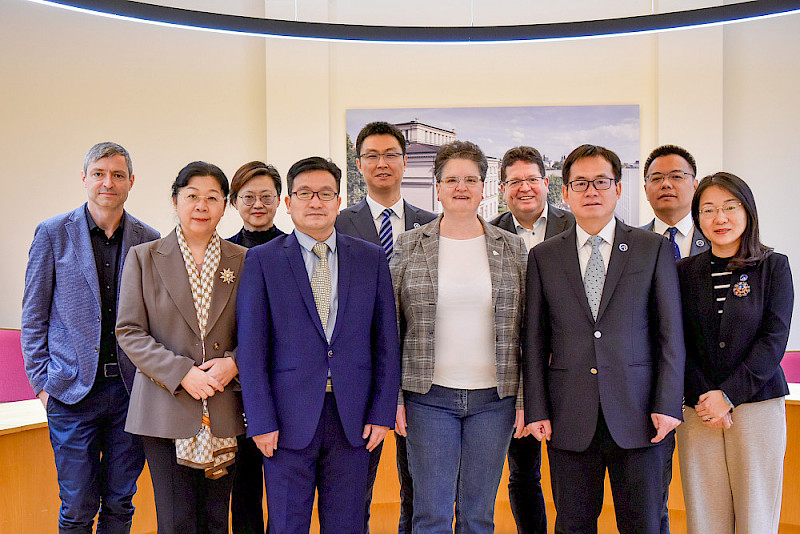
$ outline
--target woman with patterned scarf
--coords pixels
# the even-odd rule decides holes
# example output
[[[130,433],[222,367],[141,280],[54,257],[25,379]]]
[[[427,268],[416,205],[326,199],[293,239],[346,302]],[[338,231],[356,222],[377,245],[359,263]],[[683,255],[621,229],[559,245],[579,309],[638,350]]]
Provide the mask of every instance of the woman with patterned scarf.
[[[154,488],[159,534],[227,533],[229,496],[233,477],[227,470],[233,465],[236,451],[236,436],[244,432],[241,397],[237,382],[235,309],[238,282],[247,249],[221,239],[215,230],[224,212],[229,189],[228,180],[218,167],[198,160],[183,168],[172,185],[172,201],[180,223],[167,237],[131,249],[125,262],[121,285],[116,332],[120,346],[138,368],[131,396],[126,431],[141,436]]]

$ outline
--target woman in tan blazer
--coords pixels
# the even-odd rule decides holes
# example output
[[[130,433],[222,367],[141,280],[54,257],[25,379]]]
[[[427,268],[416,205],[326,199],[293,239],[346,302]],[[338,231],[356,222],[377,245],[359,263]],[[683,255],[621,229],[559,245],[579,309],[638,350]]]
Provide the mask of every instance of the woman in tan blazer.
[[[478,215],[488,163],[478,145],[459,140],[440,148],[433,167],[443,214],[433,222],[400,235],[394,247],[391,269],[399,318],[402,353],[402,389],[397,413],[396,432],[407,437],[409,465],[413,482],[413,531],[439,532],[452,530],[455,503],[456,532],[493,533],[494,504],[504,462],[514,428],[518,437],[525,434],[520,389],[520,326],[522,319],[526,265],[525,245],[520,237],[488,224]]]
[[[132,248],[125,263],[121,285],[116,333],[121,347],[137,367],[125,431],[141,436],[154,488],[159,534],[228,533],[228,507],[232,478],[225,468],[234,462],[236,436],[244,432],[241,396],[233,380],[238,371],[235,359],[236,335],[235,313],[237,289],[246,249],[219,238],[215,230],[224,212],[229,186],[224,173],[215,165],[194,161],[181,170],[172,186],[172,199],[179,221],[177,228],[165,238]]]

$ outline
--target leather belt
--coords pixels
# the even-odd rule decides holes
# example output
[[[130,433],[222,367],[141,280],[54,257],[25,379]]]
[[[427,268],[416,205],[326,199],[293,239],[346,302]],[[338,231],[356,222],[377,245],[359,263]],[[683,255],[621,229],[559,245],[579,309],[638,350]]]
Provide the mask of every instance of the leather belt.
[[[103,366],[103,376],[106,378],[112,378],[120,376],[118,363],[104,363]]]

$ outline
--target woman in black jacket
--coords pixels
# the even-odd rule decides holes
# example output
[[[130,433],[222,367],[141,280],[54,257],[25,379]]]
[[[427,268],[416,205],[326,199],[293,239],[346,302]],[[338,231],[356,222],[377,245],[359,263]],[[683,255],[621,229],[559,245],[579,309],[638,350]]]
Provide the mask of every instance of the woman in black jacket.
[[[711,244],[711,250],[678,262],[687,350],[686,366],[684,423],[678,429],[678,445],[689,533],[756,533],[777,532],[780,514],[784,454],[786,446],[785,397],[788,388],[780,363],[786,348],[793,305],[793,283],[787,257],[760,243],[757,211],[751,190],[743,180],[729,173],[720,172],[702,179],[693,198],[692,211],[694,222]]]

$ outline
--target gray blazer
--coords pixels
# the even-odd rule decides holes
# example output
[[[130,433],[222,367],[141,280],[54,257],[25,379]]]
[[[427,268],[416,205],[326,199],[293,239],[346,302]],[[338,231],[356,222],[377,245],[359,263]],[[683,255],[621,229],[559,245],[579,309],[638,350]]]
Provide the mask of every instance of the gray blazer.
[[[575,225],[575,220],[573,215],[569,212],[558,208],[548,203],[548,214],[544,240],[548,239],[565,231],[571,228]],[[491,224],[501,228],[512,233],[516,233],[516,229],[513,220],[511,211],[500,215],[491,221]]]
[[[694,229],[690,251],[690,256],[694,256],[700,253],[710,249],[710,245],[705,238],[701,231],[695,227]],[[654,231],[654,226],[655,218],[647,224],[640,227],[642,229],[650,231]]]
[[[132,248],[125,263],[120,293],[116,332],[119,344],[137,367],[125,430],[133,434],[165,438],[184,438],[194,436],[201,428],[202,402],[194,398],[179,385],[191,367],[203,363],[199,328],[187,273],[175,231],[165,238]],[[235,357],[236,339],[236,294],[247,249],[221,239],[221,257],[213,288],[205,339],[206,359],[227,356]],[[244,433],[241,395],[232,381],[226,388],[207,399],[212,433],[218,437],[230,437]],[[219,274],[229,268],[235,277],[231,283],[225,283]]]
[[[401,389],[426,394],[431,387],[434,373],[435,318],[438,293],[438,265],[440,217],[427,224],[401,234],[394,245],[394,254],[390,265],[398,314],[402,355]],[[517,395],[517,409],[522,409],[520,374],[520,332],[525,296],[526,250],[522,238],[489,224],[479,217],[484,228],[492,285],[492,300],[495,313],[497,389],[500,398]]]

